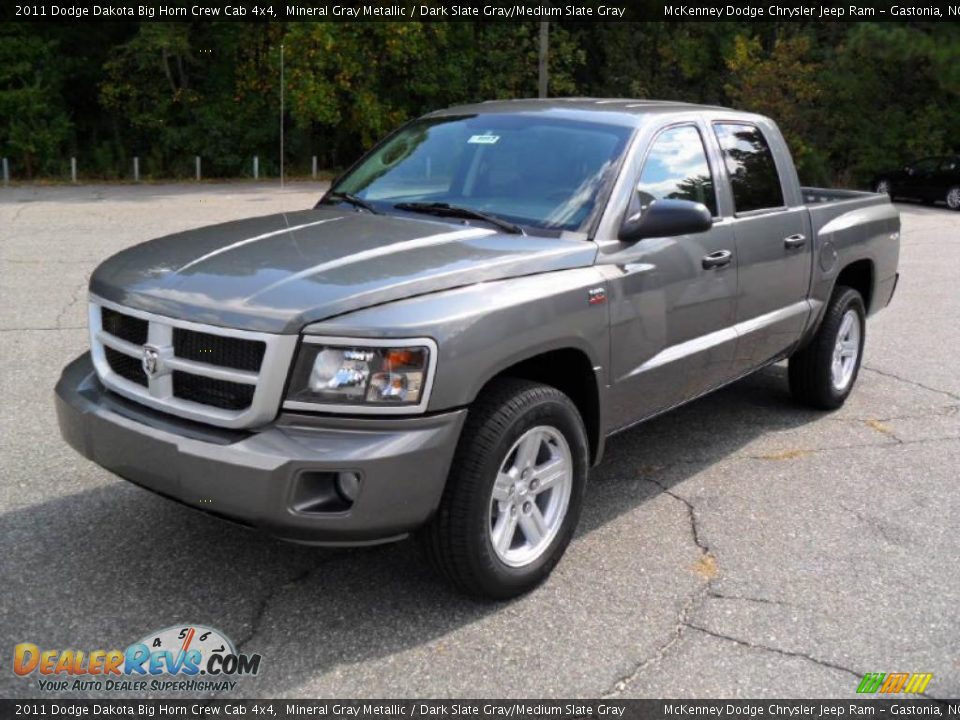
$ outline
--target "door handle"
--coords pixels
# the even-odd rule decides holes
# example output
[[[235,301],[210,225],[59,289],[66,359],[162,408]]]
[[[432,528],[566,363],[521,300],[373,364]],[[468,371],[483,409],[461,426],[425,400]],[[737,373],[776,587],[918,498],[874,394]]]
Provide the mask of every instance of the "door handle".
[[[732,252],[729,250],[720,250],[703,256],[702,261],[702,266],[704,269],[717,268],[725,266],[730,264],[732,260]]]
[[[806,240],[805,236],[801,234],[795,234],[784,238],[784,246],[788,249],[793,249],[802,247],[805,244]]]

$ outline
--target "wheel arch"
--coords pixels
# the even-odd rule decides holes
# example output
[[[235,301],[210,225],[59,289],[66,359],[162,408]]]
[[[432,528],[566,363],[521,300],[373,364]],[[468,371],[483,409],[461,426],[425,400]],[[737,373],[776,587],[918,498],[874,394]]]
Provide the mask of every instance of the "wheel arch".
[[[499,370],[484,382],[476,395],[480,394],[495,380],[506,377],[514,377],[542,383],[558,389],[570,398],[580,413],[587,434],[591,465],[597,464],[602,457],[604,434],[602,430],[600,389],[602,380],[584,349],[568,346],[540,352],[514,362],[510,365]]]
[[[808,326],[802,338],[790,352],[790,354],[803,350],[816,335],[823,321],[831,298],[837,287],[844,286],[850,287],[858,292],[863,299],[865,311],[867,315],[879,308],[874,308],[876,282],[876,265],[873,259],[861,256],[845,263],[831,283],[827,279],[815,289],[813,297],[821,302],[815,318]]]
[[[841,269],[836,278],[833,289],[840,286],[850,287],[860,293],[867,314],[872,313],[872,305],[876,280],[876,273],[874,261],[866,257],[850,262]]]

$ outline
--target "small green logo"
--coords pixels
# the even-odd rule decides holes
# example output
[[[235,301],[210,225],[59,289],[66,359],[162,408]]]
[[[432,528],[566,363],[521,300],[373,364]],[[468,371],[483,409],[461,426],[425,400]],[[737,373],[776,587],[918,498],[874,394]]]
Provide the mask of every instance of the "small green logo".
[[[932,673],[866,673],[860,683],[856,692],[860,694],[874,694],[878,693],[891,694],[901,693],[910,694],[922,694],[933,677]]]

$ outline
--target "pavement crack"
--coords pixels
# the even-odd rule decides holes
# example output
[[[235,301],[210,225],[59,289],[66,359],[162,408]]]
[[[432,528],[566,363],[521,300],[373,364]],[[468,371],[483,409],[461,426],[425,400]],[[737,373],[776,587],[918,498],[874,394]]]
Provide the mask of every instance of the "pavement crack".
[[[712,637],[734,643],[743,647],[797,659],[805,660],[816,665],[848,674],[861,681],[865,674],[833,662],[818,658],[806,653],[786,650],[758,643],[754,643],[711,630],[704,627],[688,623],[687,627]],[[942,702],[936,698],[926,693],[917,693],[916,697]]]
[[[650,666],[656,664],[680,642],[686,628],[690,627],[689,618],[703,603],[707,597],[717,573],[716,560],[702,534],[695,506],[688,499],[673,491],[660,481],[652,478],[640,478],[658,487],[664,494],[681,503],[686,508],[692,541],[699,551],[701,556],[694,568],[698,575],[705,580],[703,584],[690,594],[680,611],[675,625],[670,632],[668,639],[657,647],[653,654],[637,662],[631,671],[614,682],[610,690],[601,696],[605,699],[615,697],[621,693]]]
[[[903,444],[904,441],[885,423],[881,421],[873,419],[869,419],[864,424],[876,432],[891,438],[899,444]]]
[[[269,607],[278,596],[302,583],[318,570],[331,563],[344,558],[344,552],[332,552],[317,560],[314,564],[302,569],[281,584],[275,586],[262,597],[253,614],[250,621],[250,631],[235,644],[238,652],[259,634],[260,629]]]
[[[849,450],[881,448],[896,448],[928,443],[960,439],[960,436],[954,436],[950,435],[938,437],[909,440],[904,440],[888,432],[881,433],[891,439],[887,442],[871,443],[859,443],[815,448],[771,454],[749,455],[744,454],[732,456],[729,460],[746,460],[783,461],[797,459],[814,454],[819,454]]]
[[[724,640],[752,649],[777,654],[782,656],[802,659],[822,667],[846,673],[858,679],[862,678],[864,674],[832,662],[820,659],[806,653],[785,650],[765,645],[754,643],[717,632],[701,626],[687,623],[687,627],[713,637]]]
[[[44,332],[49,331],[53,332],[67,330],[86,330],[87,326],[70,326],[48,327],[31,327],[10,328],[0,328],[0,333],[25,332]]]
[[[236,643],[236,648],[239,653],[259,632],[270,605],[276,597],[306,580],[314,571],[327,562],[325,559],[312,566],[305,568],[282,584],[274,587],[263,596],[255,609],[250,622],[250,631]]]
[[[893,373],[865,365],[861,365],[861,369],[893,379],[899,382],[923,389],[932,392],[945,395],[955,400],[960,400],[960,395],[943,389],[933,387],[917,381],[909,379]]]
[[[954,404],[950,404],[932,408],[924,412],[910,413],[881,417],[871,417],[853,416],[831,419],[834,422],[850,424],[857,424],[886,423],[905,420],[909,420],[926,419],[938,417],[950,417],[956,414],[960,409],[960,405]]]
[[[785,601],[756,597],[729,595],[714,591],[710,591],[707,596],[712,599],[749,602],[763,604],[778,606],[793,606],[793,604]]]
[[[643,478],[648,482],[660,488],[663,493],[683,504],[685,506],[688,516],[692,538],[694,543],[704,555],[710,555],[710,549],[702,537],[695,507],[688,499],[670,489],[664,483],[652,478]]]
[[[888,543],[895,546],[902,547],[907,544],[904,539],[896,536],[898,528],[880,519],[865,515],[856,509],[848,506],[841,502],[837,504],[841,509],[853,516],[861,523],[874,532],[882,539]]]
[[[57,316],[54,323],[57,328],[61,328],[64,318],[71,309],[80,301],[83,292],[87,287],[89,281],[85,278],[83,282],[76,288],[72,294],[70,301],[63,307]]]
[[[679,613],[677,623],[670,633],[669,639],[656,648],[653,654],[636,663],[631,671],[614,682],[612,688],[602,695],[602,700],[618,696],[648,668],[663,659],[681,640],[685,629],[692,626],[688,623],[688,619],[697,608],[703,603],[710,580],[690,596]]]
[[[12,225],[19,220],[20,215],[27,206],[26,202],[21,201],[21,202],[15,211],[9,222],[10,225]]]
[[[271,588],[259,601],[249,621],[250,629],[240,640],[235,643],[235,647],[238,654],[256,637],[260,634],[264,621],[267,617],[270,606],[279,596],[304,582],[319,569],[343,557],[343,552],[332,552],[310,566],[303,568],[284,582]],[[217,697],[221,696],[222,692],[217,692],[212,696]]]
[[[7,264],[30,265],[39,265],[43,266],[58,265],[63,265],[76,266],[78,261],[70,260],[33,259],[27,259],[7,258],[2,261]]]

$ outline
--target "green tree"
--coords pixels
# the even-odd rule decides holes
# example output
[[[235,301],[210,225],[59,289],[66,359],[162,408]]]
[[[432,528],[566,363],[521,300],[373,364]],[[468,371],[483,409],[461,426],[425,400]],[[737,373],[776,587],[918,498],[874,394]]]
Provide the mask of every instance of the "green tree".
[[[960,121],[960,29],[954,24],[915,24],[855,23],[837,49],[823,77],[824,95],[830,98],[830,112],[822,119],[824,130],[821,144],[829,153],[837,175],[844,183],[863,184],[874,172],[903,164],[920,156],[956,151],[955,129]]]
[[[57,48],[55,42],[46,40],[34,34],[29,26],[9,23],[0,25],[0,153],[20,162],[27,178],[32,178],[35,173],[55,174],[71,131],[71,123],[62,102],[61,87],[62,78],[57,65]]]
[[[70,22],[0,26],[0,152],[14,160],[15,171],[40,175],[61,174],[67,154],[79,154],[83,171],[111,175],[129,173],[129,154],[139,154],[143,171],[161,176],[192,174],[192,155],[203,155],[205,176],[250,174],[250,155],[260,155],[262,173],[276,172],[280,123],[280,44],[284,44],[287,72],[285,131],[288,167],[304,172],[314,154],[327,166],[341,166],[402,122],[438,107],[497,98],[531,97],[537,94],[538,22],[495,23],[478,21],[447,23],[157,23],[115,22],[89,29]],[[843,23],[740,21],[736,22],[550,23],[550,94],[653,98],[736,106],[771,115],[785,132],[806,182],[862,185],[874,171],[921,156],[956,150],[954,136],[960,117],[960,27],[954,23]]]
[[[497,24],[396,22],[392,23],[291,23],[284,36],[291,118],[298,128],[310,128],[345,157],[369,146],[398,125],[429,110],[463,102],[537,95],[537,23]],[[570,32],[555,24],[551,28],[551,94],[572,94],[577,88],[572,71],[586,59]]]
[[[822,159],[811,140],[810,127],[815,124],[820,109],[816,105],[822,91],[816,80],[820,66],[811,60],[811,39],[802,35],[791,37],[778,36],[769,52],[764,52],[760,40],[755,36],[737,35],[726,61],[731,76],[725,88],[732,104],[737,107],[770,116],[776,120],[792,152],[800,174],[822,175]]]

